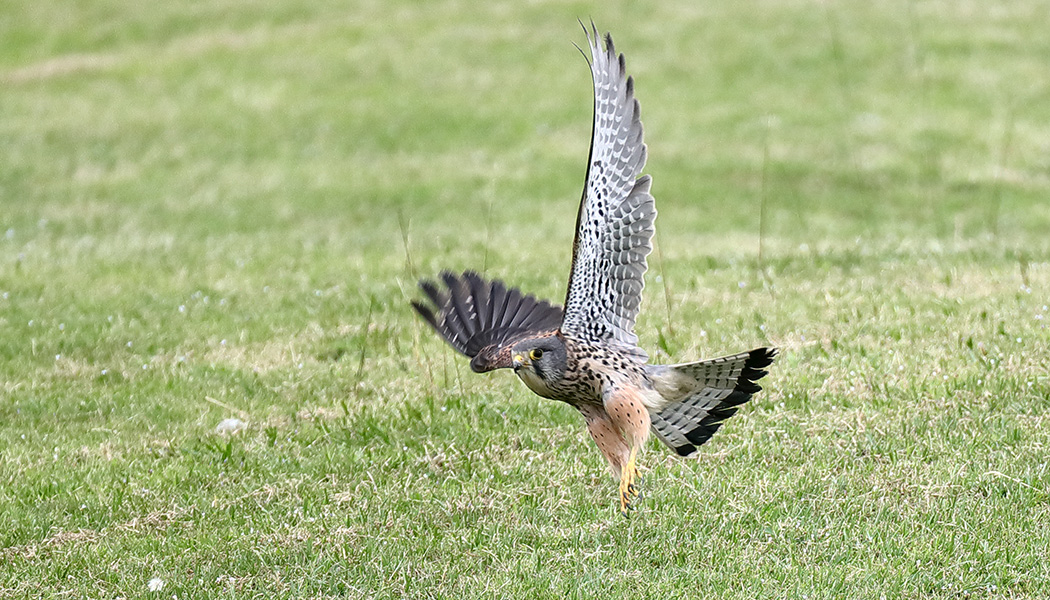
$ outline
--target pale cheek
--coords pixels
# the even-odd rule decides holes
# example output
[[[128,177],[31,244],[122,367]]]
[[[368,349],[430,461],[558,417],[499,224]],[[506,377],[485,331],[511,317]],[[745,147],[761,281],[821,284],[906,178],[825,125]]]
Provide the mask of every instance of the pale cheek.
[[[547,392],[545,383],[533,371],[526,369],[521,369],[518,373],[519,378],[534,392],[540,395],[544,395]]]

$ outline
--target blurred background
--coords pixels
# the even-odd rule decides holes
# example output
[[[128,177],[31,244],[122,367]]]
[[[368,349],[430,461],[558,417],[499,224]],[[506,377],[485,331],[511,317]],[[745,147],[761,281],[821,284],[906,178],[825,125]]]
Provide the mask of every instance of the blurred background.
[[[1047,591],[1046,446],[1050,241],[1050,43],[1047,2],[749,0],[745,2],[577,2],[85,1],[54,3],[13,0],[0,15],[0,478],[1,583],[9,593],[138,594],[155,575],[174,593],[462,597],[484,570],[524,598],[538,581],[554,597],[605,591],[639,597],[701,584],[745,597],[782,597],[791,592],[924,597],[958,593],[1038,597]],[[470,267],[556,301],[563,297],[591,127],[592,93],[579,18],[611,33],[636,82],[660,218],[638,335],[657,362],[684,361],[773,343],[786,349],[761,398],[716,436],[699,467],[650,449],[646,524],[619,527],[603,465],[571,409],[530,397],[511,376],[478,378],[410,312],[417,278]]]

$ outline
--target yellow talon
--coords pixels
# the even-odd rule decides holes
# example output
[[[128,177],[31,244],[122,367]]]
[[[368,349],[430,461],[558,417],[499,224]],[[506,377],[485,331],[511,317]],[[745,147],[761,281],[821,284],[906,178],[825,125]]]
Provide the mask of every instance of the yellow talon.
[[[634,510],[634,506],[633,501],[638,498],[639,492],[635,482],[641,478],[635,466],[636,460],[637,448],[632,448],[628,462],[622,469],[621,479],[619,488],[621,513],[624,517],[629,517],[629,511]]]

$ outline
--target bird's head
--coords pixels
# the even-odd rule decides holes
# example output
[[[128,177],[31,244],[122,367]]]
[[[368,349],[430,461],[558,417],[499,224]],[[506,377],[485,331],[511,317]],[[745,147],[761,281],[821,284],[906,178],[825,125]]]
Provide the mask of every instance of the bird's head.
[[[529,379],[536,378],[547,387],[551,384],[563,378],[567,367],[567,353],[563,340],[556,335],[542,337],[524,340],[515,345],[512,349],[513,368],[520,377],[536,391],[535,385]]]

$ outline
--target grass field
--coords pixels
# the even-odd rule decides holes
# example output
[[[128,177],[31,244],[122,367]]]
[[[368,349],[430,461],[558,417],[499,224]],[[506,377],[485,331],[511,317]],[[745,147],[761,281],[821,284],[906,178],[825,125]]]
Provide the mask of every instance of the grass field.
[[[428,598],[1050,598],[1050,54],[1046,0],[841,2],[811,0],[633,3],[214,2],[101,0],[58,3],[13,0],[0,16],[0,597]],[[591,91],[577,16],[612,32],[637,81],[660,219],[638,334],[655,361],[670,363],[774,344],[784,351],[760,394],[689,462],[652,442],[646,453],[642,509],[627,522],[616,510],[615,485],[572,408],[533,397],[509,372],[477,376],[410,311],[416,280],[444,269],[475,268],[546,297],[562,299],[590,129]],[[230,417],[246,423],[236,434],[216,431]]]

